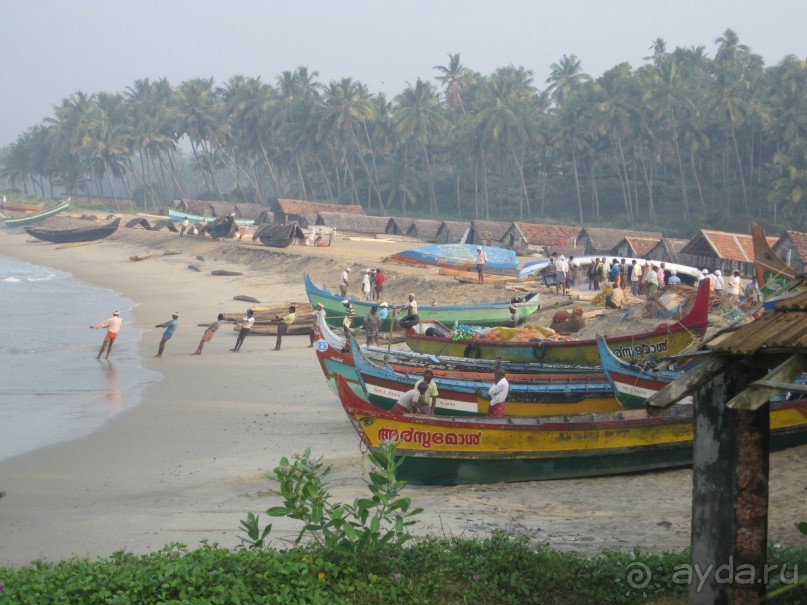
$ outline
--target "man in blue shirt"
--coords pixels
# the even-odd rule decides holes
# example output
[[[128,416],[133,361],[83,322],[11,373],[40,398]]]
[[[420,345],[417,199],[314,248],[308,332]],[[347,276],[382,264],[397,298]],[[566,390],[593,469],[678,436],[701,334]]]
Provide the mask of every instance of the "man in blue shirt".
[[[175,312],[172,316],[171,320],[156,325],[157,328],[161,327],[165,328],[159,345],[158,354],[154,357],[162,357],[166,342],[171,339],[171,338],[175,332],[178,325],[179,312]]]

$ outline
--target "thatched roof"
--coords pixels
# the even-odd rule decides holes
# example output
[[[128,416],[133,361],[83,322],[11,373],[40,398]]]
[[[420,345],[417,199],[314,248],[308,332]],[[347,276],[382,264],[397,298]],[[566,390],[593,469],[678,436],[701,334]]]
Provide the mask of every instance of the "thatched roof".
[[[405,234],[410,237],[414,237],[426,241],[435,241],[438,231],[443,221],[427,219],[413,219]]]
[[[255,203],[239,202],[235,204],[236,216],[241,219],[256,221],[266,209],[264,205]]]
[[[471,224],[471,239],[470,243],[500,242],[512,223],[484,220],[474,220]]]
[[[255,220],[255,223],[259,225],[266,224],[274,223],[274,213],[265,208],[264,208]]]
[[[302,216],[308,214],[317,214],[321,212],[329,212],[364,215],[364,211],[362,207],[358,205],[347,205],[284,199],[277,199],[271,209],[276,213],[280,212],[284,214]]]
[[[383,233],[388,221],[388,217],[383,217],[333,212],[319,212],[316,224],[335,228],[341,231],[345,231],[366,234],[374,234]]]
[[[216,216],[210,202],[203,200],[196,200],[183,199],[179,200],[175,200],[172,204],[172,209],[189,214],[212,217]]]
[[[390,217],[385,228],[384,233],[392,235],[405,235],[412,224],[412,219],[401,217]]]
[[[663,238],[645,255],[648,259],[674,263],[692,266],[697,266],[698,262],[696,256],[682,253],[683,248],[688,244],[689,240],[670,238]]]
[[[435,237],[436,240],[444,243],[459,243],[466,230],[468,230],[471,226],[470,222],[464,221],[442,221]]]

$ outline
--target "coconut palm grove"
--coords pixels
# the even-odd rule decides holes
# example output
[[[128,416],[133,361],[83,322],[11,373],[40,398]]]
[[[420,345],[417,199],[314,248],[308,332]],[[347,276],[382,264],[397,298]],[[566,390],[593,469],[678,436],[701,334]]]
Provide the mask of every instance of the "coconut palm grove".
[[[807,61],[792,54],[769,66],[729,29],[709,45],[669,50],[663,38],[651,42],[642,66],[621,63],[593,78],[573,52],[559,57],[545,82],[537,82],[532,70],[510,64],[485,75],[462,63],[461,54],[450,54],[391,99],[350,78],[320,83],[317,72],[304,66],[278,74],[272,82],[236,74],[223,84],[201,77],[174,84],[163,78],[137,80],[123,91],[75,92],[54,105],[54,114],[27,128],[14,143],[0,150],[0,170],[7,190],[47,197],[69,194],[132,200],[139,211],[156,212],[177,198],[259,202],[280,197],[361,205],[369,213],[441,218],[490,219],[638,227],[663,224],[670,235],[688,236],[701,227],[747,231],[750,221],[803,229],[807,215]]]

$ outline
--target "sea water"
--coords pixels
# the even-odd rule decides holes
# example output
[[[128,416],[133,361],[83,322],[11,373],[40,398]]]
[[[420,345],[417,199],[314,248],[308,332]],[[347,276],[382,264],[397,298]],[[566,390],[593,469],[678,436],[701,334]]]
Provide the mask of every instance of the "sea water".
[[[41,447],[87,435],[112,417],[138,404],[144,387],[160,379],[160,374],[144,367],[138,354],[138,344],[145,329],[133,327],[133,302],[108,289],[93,286],[58,270],[0,256],[0,460],[25,453]],[[115,310],[119,310],[124,324],[108,360],[96,358],[106,333],[105,329],[89,329],[90,325],[105,321]]]

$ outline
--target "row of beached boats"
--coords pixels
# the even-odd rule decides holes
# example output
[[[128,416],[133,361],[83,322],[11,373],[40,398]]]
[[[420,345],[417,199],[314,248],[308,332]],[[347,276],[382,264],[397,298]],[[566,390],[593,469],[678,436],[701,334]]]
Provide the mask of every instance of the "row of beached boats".
[[[691,397],[661,413],[649,414],[645,407],[648,398],[683,375],[688,367],[672,368],[652,362],[680,352],[704,337],[708,320],[709,294],[708,280],[702,281],[693,304],[681,318],[645,333],[619,337],[597,336],[596,340],[566,341],[539,340],[523,343],[454,340],[450,326],[454,321],[449,311],[404,332],[410,350],[360,346],[353,337],[333,330],[321,316],[318,320],[317,356],[323,372],[362,442],[371,450],[392,440],[402,461],[398,476],[410,483],[436,485],[583,477],[682,467],[691,464],[693,437]],[[807,443],[807,399],[802,395],[779,394],[770,401],[771,449],[780,449]],[[396,414],[390,410],[401,395],[411,389],[427,368],[433,372],[439,391],[434,415]],[[504,370],[510,385],[506,418],[494,418],[486,416],[490,402],[487,393],[496,369]],[[306,288],[312,305],[324,304],[328,321],[341,325],[342,299],[314,286],[306,276]],[[767,256],[766,273],[779,278],[795,274]],[[473,309],[463,308],[463,321],[473,323]],[[358,319],[363,301],[352,301]],[[477,305],[479,314],[489,314],[488,305]],[[492,326],[495,316],[485,315]]]

